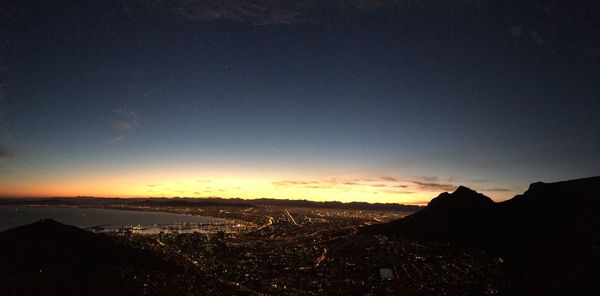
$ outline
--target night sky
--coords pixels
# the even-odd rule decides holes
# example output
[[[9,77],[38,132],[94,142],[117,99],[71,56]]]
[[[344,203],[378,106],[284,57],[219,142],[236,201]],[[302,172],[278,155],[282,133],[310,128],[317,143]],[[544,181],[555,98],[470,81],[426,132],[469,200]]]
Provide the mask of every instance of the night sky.
[[[25,1],[0,1],[0,196],[192,196],[300,198],[315,200],[421,203],[462,183],[501,201],[525,190],[529,183],[600,175],[600,6],[594,1],[447,1],[443,0],[349,1],[199,1],[118,0],[110,1]]]

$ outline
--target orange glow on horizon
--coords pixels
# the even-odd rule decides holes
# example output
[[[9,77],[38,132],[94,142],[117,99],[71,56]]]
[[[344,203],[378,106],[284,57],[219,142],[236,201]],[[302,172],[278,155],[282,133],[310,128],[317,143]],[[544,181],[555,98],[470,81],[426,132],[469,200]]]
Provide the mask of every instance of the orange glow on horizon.
[[[106,168],[64,172],[51,175],[37,175],[28,178],[11,176],[0,181],[0,197],[64,197],[85,196],[139,198],[150,197],[190,197],[194,198],[211,197],[254,199],[258,198],[303,199],[314,201],[330,201],[351,202],[355,201],[377,203],[425,204],[443,191],[451,191],[451,188],[424,188],[410,179],[376,176],[344,175],[344,176],[322,173],[318,176],[302,172],[288,172],[245,170],[187,167],[159,168],[155,167],[115,172]]]
[[[83,196],[139,198],[146,197],[214,197],[251,199],[262,198],[301,199],[316,201],[333,201],[350,202],[354,201],[392,203],[419,204],[425,203],[439,193],[422,191],[401,182],[381,179],[356,177],[320,178],[301,175],[285,178],[277,177],[278,173],[269,174],[265,172],[248,171],[236,172],[224,170],[210,170],[210,175],[193,168],[179,169],[158,169],[138,171],[117,174],[100,170],[84,174],[67,174],[17,179],[0,182],[0,196],[21,197]]]

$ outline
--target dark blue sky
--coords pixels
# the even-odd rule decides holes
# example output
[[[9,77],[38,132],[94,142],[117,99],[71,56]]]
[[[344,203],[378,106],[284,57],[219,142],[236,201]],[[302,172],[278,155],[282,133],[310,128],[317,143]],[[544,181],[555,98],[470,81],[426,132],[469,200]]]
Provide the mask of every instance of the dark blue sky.
[[[139,189],[155,183],[184,183],[197,177],[221,184],[205,195],[253,197],[258,196],[377,201],[419,201],[459,184],[467,184],[498,199],[509,198],[535,180],[550,181],[600,174],[600,9],[591,0],[563,4],[559,1],[367,1],[299,1],[285,6],[276,1],[224,1],[217,5],[206,1],[130,1],[2,1],[2,33],[0,120],[0,179],[5,195],[93,194],[98,195],[176,195],[199,196],[207,189],[186,185],[182,191],[165,184],[161,192]],[[281,181],[328,183],[318,191],[291,182],[281,189]],[[354,187],[340,187],[350,179],[368,182]],[[369,184],[383,177],[393,178],[387,184]],[[112,192],[96,189],[119,183]],[[249,182],[245,189],[231,184]]]

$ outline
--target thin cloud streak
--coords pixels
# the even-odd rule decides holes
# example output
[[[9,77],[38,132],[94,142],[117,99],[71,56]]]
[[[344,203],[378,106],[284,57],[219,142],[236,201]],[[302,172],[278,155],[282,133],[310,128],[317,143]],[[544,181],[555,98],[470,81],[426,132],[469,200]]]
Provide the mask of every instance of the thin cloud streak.
[[[328,24],[333,20],[325,16],[329,13],[334,12],[339,15],[353,15],[382,9],[415,8],[439,9],[460,12],[462,8],[475,5],[485,0],[423,0],[419,1],[409,0],[336,0],[325,1],[309,0],[286,1],[270,0],[248,0],[244,1],[232,0],[211,1],[207,0],[192,1],[188,0],[173,0],[169,1],[155,0],[128,0],[130,10],[142,8],[166,13],[184,20],[195,21],[217,21],[224,20],[263,26],[267,25]]]
[[[421,189],[451,190],[456,188],[456,185],[448,183],[442,183],[434,182],[439,179],[439,177],[432,176],[420,177],[420,179],[427,180],[429,181],[417,181],[408,179],[404,180],[392,177],[366,178],[361,178],[343,179],[333,178],[321,180],[286,180],[271,182],[275,186],[312,186],[316,188],[322,188],[325,184],[327,187],[336,186],[366,186],[376,188],[408,188],[411,184]],[[389,183],[383,183],[380,181],[386,181]]]
[[[416,192],[402,189],[409,188],[409,185],[399,184],[397,183],[413,183],[410,181],[402,181],[401,179],[393,177],[388,177],[370,178],[362,177],[360,178],[352,178],[348,179],[338,178],[332,178],[320,180],[285,180],[272,182],[272,185],[276,187],[293,187],[309,189],[339,189],[345,192],[358,192],[374,194],[380,193],[395,194],[412,194]],[[369,191],[368,188],[372,188],[378,191]]]
[[[420,180],[418,181],[429,182],[436,182],[440,179],[439,178],[438,176],[419,176],[414,178]]]
[[[410,191],[394,190],[383,190],[382,192],[390,194],[412,194],[416,192]]]
[[[481,189],[481,191],[488,192],[510,192],[511,190],[512,189],[504,188],[483,188],[485,189]]]
[[[124,141],[126,138],[127,140],[127,136],[123,135],[119,136],[117,136],[110,139],[111,142],[116,143]]]
[[[272,182],[273,185],[278,186],[289,186],[302,185],[319,184],[322,182],[318,181],[300,181],[282,180],[284,181],[280,181]]]
[[[413,184],[417,185],[420,189],[427,191],[452,191],[457,188],[457,186],[452,184],[448,184],[442,183],[431,182],[413,181]]]
[[[381,180],[386,181],[395,181],[393,182],[401,181],[399,179],[392,177],[387,176],[378,177],[381,179]]]
[[[113,126],[116,130],[121,131],[127,131],[132,129],[133,127],[132,125],[126,122],[117,122],[113,124]]]

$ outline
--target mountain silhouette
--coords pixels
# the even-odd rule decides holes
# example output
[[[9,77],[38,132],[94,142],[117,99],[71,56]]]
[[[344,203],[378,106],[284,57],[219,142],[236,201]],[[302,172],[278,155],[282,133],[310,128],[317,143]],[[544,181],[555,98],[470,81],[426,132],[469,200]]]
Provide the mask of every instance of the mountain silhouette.
[[[436,197],[422,210],[404,218],[384,224],[369,226],[362,232],[366,234],[383,234],[427,241],[440,241],[451,242],[464,247],[487,250],[495,256],[504,257],[506,270],[512,277],[513,284],[510,294],[533,295],[562,295],[574,293],[588,295],[600,295],[600,219],[600,177],[587,178],[551,183],[538,182],[531,184],[526,192],[504,202],[495,203],[488,197],[462,186],[452,193],[443,193]]]
[[[2,295],[119,295],[123,294],[138,295],[143,291],[141,285],[129,280],[137,274],[144,274],[144,271],[159,271],[171,273],[177,273],[179,269],[146,251],[134,249],[114,243],[106,236],[89,232],[73,226],[65,225],[50,219],[46,219],[35,223],[19,227],[0,233],[0,286]]]
[[[523,239],[528,240],[534,239],[543,242],[548,241],[563,240],[562,244],[594,244],[600,242],[600,177],[587,178],[553,183],[544,183],[540,182],[531,184],[526,192],[511,199],[498,204],[497,214],[495,216],[498,224],[504,225],[504,229],[499,229],[500,232],[508,237],[526,233],[531,236]]]
[[[128,205],[135,206],[161,207],[186,207],[190,208],[199,207],[221,207],[225,206],[232,207],[247,207],[245,208],[253,207],[253,205],[246,203],[222,203],[210,201],[195,201],[183,200],[175,199],[177,200],[168,199],[163,200],[149,200],[137,201],[129,202]]]
[[[405,218],[393,221],[386,224],[374,225],[366,230],[368,232],[403,235],[412,238],[426,240],[467,240],[472,241],[472,238],[481,236],[486,229],[487,220],[495,204],[490,198],[466,187],[461,186],[451,193],[444,192],[430,201],[430,203],[423,209]]]

